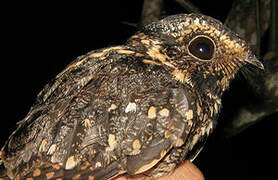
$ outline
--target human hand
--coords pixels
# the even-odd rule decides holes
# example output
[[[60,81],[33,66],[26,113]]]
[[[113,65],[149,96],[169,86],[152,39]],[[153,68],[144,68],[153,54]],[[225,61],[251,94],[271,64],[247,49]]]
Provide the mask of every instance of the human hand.
[[[204,180],[204,177],[200,170],[192,163],[190,161],[186,161],[175,170],[171,175],[162,177],[155,180]],[[121,176],[113,180],[143,180],[144,178],[145,177],[131,178],[127,178],[123,176]]]

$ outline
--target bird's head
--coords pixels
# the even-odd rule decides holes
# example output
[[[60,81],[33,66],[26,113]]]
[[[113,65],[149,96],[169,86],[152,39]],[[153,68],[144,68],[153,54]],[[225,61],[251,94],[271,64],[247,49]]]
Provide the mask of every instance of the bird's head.
[[[247,43],[226,27],[219,21],[210,17],[198,14],[181,14],[179,15],[174,15],[148,25],[144,27],[142,31],[132,37],[130,43],[134,45],[139,44],[143,44],[148,55],[143,61],[145,63],[162,66],[171,72],[176,79],[192,86],[197,86],[202,89],[206,89],[211,93],[218,93],[222,94],[229,85],[230,81],[241,68],[245,66],[255,66],[263,70],[263,64],[255,57]]]

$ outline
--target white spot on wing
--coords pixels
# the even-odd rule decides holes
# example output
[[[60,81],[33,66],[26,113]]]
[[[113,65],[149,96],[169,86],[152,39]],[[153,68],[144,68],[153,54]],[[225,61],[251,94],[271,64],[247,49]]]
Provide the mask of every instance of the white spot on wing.
[[[136,111],[136,103],[132,103],[130,102],[127,106],[125,110],[125,114],[126,113],[133,111]]]
[[[56,146],[56,144],[52,144],[49,149],[47,153],[47,155],[51,155],[55,152],[57,144]]]
[[[46,146],[48,141],[46,140],[48,139],[43,139],[39,148],[40,153],[41,152],[45,152],[46,150]]]
[[[113,151],[115,148],[117,144],[116,138],[114,134],[109,134],[108,139],[109,148],[108,146],[106,149],[108,151]]]
[[[66,163],[65,168],[66,170],[73,169],[77,164],[77,160],[76,162],[74,156],[72,156],[68,158]]]
[[[101,167],[102,166],[101,162],[96,162],[95,167],[96,168]]]

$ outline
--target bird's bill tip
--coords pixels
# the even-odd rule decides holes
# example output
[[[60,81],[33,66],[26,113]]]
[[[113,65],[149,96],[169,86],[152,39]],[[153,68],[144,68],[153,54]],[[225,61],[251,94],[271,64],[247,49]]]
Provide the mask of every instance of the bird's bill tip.
[[[264,70],[264,66],[261,61],[258,60],[255,55],[249,55],[251,54],[247,55],[245,58],[245,61],[249,64],[253,65],[262,70]]]

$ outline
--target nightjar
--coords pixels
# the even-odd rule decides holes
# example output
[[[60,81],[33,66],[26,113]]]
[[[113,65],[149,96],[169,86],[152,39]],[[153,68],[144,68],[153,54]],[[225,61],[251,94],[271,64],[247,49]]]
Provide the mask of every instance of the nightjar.
[[[121,174],[133,175],[144,174],[152,178],[159,177],[171,173],[175,167],[186,159],[193,160],[201,149],[208,135],[212,132],[221,108],[221,97],[238,71],[247,66],[253,66],[263,69],[262,63],[256,59],[246,42],[213,18],[197,14],[181,14],[171,16],[143,27],[141,31],[132,36],[124,45],[116,46],[92,51],[78,58],[70,64],[49,83],[38,95],[36,101],[25,118],[19,122],[17,130],[13,132],[2,149],[1,156],[5,169],[1,172],[3,179],[74,179],[103,180],[110,179]]]

